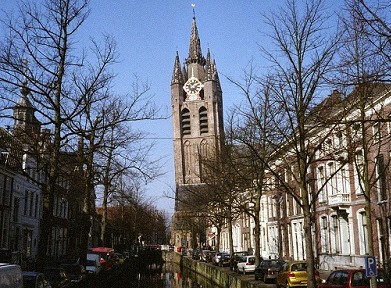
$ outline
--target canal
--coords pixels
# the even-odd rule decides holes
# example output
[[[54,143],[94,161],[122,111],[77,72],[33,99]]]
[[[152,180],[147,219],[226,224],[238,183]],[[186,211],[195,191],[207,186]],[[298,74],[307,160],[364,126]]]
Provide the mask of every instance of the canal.
[[[202,277],[192,276],[190,271],[180,271],[180,268],[178,264],[170,263],[165,263],[158,269],[154,269],[146,270],[135,273],[133,269],[125,265],[120,269],[112,271],[105,272],[98,276],[92,277],[85,282],[73,287],[82,288],[196,288],[200,287],[205,288],[218,288],[217,286],[210,283]]]
[[[162,269],[162,271],[152,271],[149,273],[140,274],[137,280],[132,287],[143,288],[196,288],[200,287],[205,288],[214,288],[217,286],[210,283],[207,283],[207,280],[200,277],[197,279],[193,279],[196,277],[189,275],[192,273],[180,272],[179,266],[174,264],[165,264]]]

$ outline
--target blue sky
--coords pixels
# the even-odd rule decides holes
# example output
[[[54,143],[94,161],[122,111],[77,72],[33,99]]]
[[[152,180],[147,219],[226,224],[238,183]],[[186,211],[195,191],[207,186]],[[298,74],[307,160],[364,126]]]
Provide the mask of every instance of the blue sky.
[[[178,0],[148,0],[144,1],[128,0],[91,0],[91,14],[81,29],[80,38],[82,42],[90,37],[99,40],[104,33],[113,35],[117,42],[120,62],[114,66],[114,71],[117,75],[115,82],[114,90],[122,95],[131,91],[132,78],[134,74],[138,75],[142,81],[148,81],[151,85],[151,92],[155,97],[155,103],[164,111],[170,112],[170,84],[176,51],[178,51],[182,65],[188,54],[193,12],[192,4],[195,4],[195,14],[204,56],[209,48],[213,57],[216,61],[223,92],[224,110],[227,111],[242,100],[238,90],[226,80],[225,75],[239,80],[245,68],[251,60],[261,69],[264,64],[260,55],[259,44],[266,45],[269,38],[264,36],[268,29],[263,22],[262,15],[282,4],[283,0],[200,0],[196,1]],[[150,138],[155,138],[156,146],[153,157],[165,157],[166,161],[164,167],[165,176],[158,179],[145,187],[146,196],[153,199],[157,208],[173,212],[174,206],[174,201],[163,196],[167,194],[172,195],[175,187],[171,117],[170,119],[138,124],[135,128],[143,130],[150,134]],[[7,11],[16,8],[16,1],[5,1],[1,8]],[[330,4],[343,2],[329,0]]]

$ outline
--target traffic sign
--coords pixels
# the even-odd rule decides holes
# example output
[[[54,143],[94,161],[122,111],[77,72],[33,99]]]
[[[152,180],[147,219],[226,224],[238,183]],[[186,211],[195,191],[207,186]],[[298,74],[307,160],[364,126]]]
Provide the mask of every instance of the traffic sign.
[[[376,277],[377,275],[377,267],[376,258],[373,256],[366,256],[365,259],[365,269],[366,277]]]

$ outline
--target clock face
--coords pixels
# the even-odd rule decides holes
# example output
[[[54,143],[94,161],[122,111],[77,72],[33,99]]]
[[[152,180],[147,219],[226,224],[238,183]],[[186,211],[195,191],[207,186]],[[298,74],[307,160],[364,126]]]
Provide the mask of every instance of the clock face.
[[[194,77],[190,77],[192,78],[189,78],[187,82],[186,82],[184,86],[184,90],[189,94],[198,94],[201,90],[203,88],[203,84],[196,78]]]

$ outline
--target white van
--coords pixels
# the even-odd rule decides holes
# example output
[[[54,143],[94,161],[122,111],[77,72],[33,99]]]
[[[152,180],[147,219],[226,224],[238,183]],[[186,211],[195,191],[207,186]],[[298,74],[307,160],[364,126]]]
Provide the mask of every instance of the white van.
[[[100,255],[98,254],[88,253],[87,256],[86,266],[85,268],[88,273],[97,274],[100,272],[102,267],[100,261]]]
[[[0,263],[0,288],[23,288],[23,280],[21,267],[19,265],[6,263]]]

